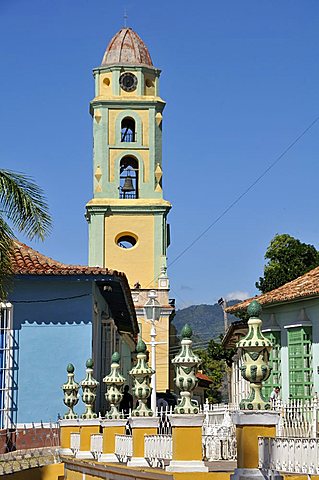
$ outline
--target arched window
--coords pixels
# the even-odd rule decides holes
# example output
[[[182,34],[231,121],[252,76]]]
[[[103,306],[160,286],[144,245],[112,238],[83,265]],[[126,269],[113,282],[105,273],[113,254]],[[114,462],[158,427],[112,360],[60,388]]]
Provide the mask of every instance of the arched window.
[[[132,157],[128,156],[121,159],[120,166],[120,179],[119,194],[120,198],[127,199],[133,199],[138,198],[138,161]]]
[[[122,120],[121,125],[121,142],[135,142],[136,140],[136,136],[135,121],[132,117],[126,117]]]

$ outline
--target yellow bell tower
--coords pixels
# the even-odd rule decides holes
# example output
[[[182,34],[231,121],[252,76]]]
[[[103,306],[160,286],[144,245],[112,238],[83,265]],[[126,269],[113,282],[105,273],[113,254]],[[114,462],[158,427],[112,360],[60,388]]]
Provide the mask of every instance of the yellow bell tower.
[[[111,40],[104,55],[101,66],[94,69],[95,87],[95,97],[92,101],[90,110],[93,120],[94,151],[93,155],[94,197],[86,206],[89,228],[89,264],[102,266],[126,272],[131,287],[142,338],[149,343],[151,324],[145,319],[144,306],[149,299],[151,289],[155,290],[161,307],[161,314],[156,326],[158,344],[156,349],[157,391],[164,391],[169,385],[169,319],[173,309],[169,302],[169,282],[166,272],[167,258],[166,254],[169,243],[169,226],[166,218],[172,204],[163,199],[162,182],[162,115],[166,103],[159,97],[159,84],[160,70],[154,68],[148,49],[136,32],[129,28],[122,28]]]

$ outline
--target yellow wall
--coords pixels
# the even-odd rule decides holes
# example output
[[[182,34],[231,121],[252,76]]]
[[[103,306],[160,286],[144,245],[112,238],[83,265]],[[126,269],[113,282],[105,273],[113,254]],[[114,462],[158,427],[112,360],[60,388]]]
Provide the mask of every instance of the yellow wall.
[[[161,318],[156,324],[156,341],[166,343],[156,346],[156,369],[157,373],[156,378],[156,386],[158,392],[164,392],[169,386],[169,364],[168,360],[169,356],[169,321],[167,317],[165,318]],[[142,326],[142,337],[145,342],[150,342],[150,337],[151,323],[146,321],[144,317],[138,317],[138,322],[141,322]],[[150,360],[149,362],[151,366],[151,355],[150,348],[148,345],[148,349],[150,353]],[[146,297],[145,302],[146,304],[147,299]]]
[[[238,455],[237,462],[238,468],[258,468],[258,437],[276,437],[276,427],[274,426],[248,425],[246,426],[236,426],[237,448]]]
[[[105,264],[110,268],[125,272],[131,287],[138,281],[143,286],[147,285],[153,278],[154,266],[154,217],[151,215],[123,215],[117,214],[105,218]],[[137,242],[135,246],[129,249],[125,249],[118,246],[115,241],[120,233],[130,233],[137,237]]]

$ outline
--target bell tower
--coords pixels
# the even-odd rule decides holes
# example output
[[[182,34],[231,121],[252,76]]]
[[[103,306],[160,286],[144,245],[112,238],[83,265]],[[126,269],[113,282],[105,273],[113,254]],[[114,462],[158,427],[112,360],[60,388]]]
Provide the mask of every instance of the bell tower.
[[[159,84],[160,70],[154,67],[147,47],[138,35],[130,28],[122,28],[111,40],[104,55],[101,65],[93,70],[95,82],[95,96],[90,105],[90,110],[93,120],[93,197],[86,207],[86,215],[89,225],[89,266],[104,266],[125,272],[129,281],[142,337],[147,343],[150,339],[150,324],[144,317],[144,305],[148,301],[150,290],[156,290],[161,307],[161,315],[157,325],[157,348],[156,353],[157,375],[157,391],[163,391],[168,388],[169,376],[169,317],[173,310],[169,303],[169,283],[166,271],[167,258],[166,254],[169,243],[169,228],[167,216],[172,204],[163,199],[162,180],[162,118],[165,102],[159,97]]]

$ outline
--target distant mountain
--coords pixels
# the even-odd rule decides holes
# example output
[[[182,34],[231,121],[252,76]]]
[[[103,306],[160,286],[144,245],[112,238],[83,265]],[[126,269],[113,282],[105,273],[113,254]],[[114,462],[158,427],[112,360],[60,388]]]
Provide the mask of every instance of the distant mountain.
[[[224,333],[224,322],[223,311],[220,305],[217,303],[213,305],[208,305],[204,304],[200,305],[195,305],[182,309],[176,311],[176,314],[173,320],[173,324],[177,331],[177,335],[179,335],[182,328],[187,323],[192,327],[195,342],[207,341],[213,338],[218,339],[221,334]],[[228,315],[228,324],[239,319],[232,315]],[[230,306],[239,302],[239,300],[232,300],[226,304]]]

